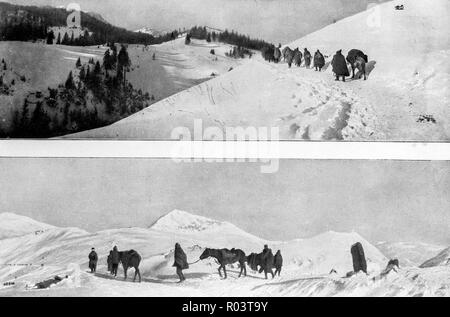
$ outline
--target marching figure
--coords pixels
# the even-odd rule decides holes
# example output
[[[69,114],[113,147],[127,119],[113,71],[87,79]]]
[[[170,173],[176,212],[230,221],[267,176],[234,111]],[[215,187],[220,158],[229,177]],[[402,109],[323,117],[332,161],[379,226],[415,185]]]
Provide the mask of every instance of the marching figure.
[[[180,278],[180,282],[182,282],[186,279],[182,271],[182,270],[190,268],[187,261],[187,257],[185,253],[178,242],[177,244],[176,242],[175,247],[174,262],[173,267],[176,267],[176,272],[179,278]]]
[[[117,276],[118,264],[119,266],[120,259],[118,250],[117,246],[114,246],[114,247],[111,254],[111,265],[112,269],[111,274],[115,277]]]
[[[92,248],[90,253],[89,254],[88,259],[89,257],[89,267],[91,271],[91,273],[95,273],[96,271],[97,264],[98,258],[98,256],[95,250],[95,248]]]

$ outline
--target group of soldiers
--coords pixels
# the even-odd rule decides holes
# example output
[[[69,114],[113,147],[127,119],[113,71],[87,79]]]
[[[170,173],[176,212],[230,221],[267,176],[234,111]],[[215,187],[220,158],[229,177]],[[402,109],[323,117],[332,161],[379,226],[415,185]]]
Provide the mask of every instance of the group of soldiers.
[[[117,276],[117,271],[119,264],[120,260],[119,253],[117,246],[114,246],[114,247],[110,252],[107,259],[108,269],[108,270],[112,275]],[[89,262],[89,268],[91,272],[91,273],[95,273],[97,268],[98,256],[97,251],[96,253],[95,248],[92,248],[91,251],[88,256]]]
[[[254,253],[247,257],[244,256],[249,266],[254,270],[260,273],[264,272],[267,279],[267,273],[271,273],[273,278],[276,274],[280,275],[283,262],[280,250],[274,256],[271,249],[266,244],[261,254],[254,254]],[[176,273],[181,283],[186,280],[182,270],[190,269],[186,254],[179,243],[176,242],[174,252],[174,262],[172,266],[176,268]],[[110,252],[107,258],[108,270],[110,274],[116,277],[119,264],[122,261],[117,246],[115,246]],[[89,262],[89,268],[91,273],[96,273],[98,259],[98,255],[94,248],[92,248],[88,256]],[[272,272],[274,268],[276,272]],[[138,266],[139,262],[136,267]]]
[[[266,60],[275,62],[276,63],[281,62],[282,58],[287,64],[290,69],[293,64],[300,68],[303,61],[306,68],[311,68],[311,63],[313,63],[313,68],[317,71],[322,71],[325,65],[325,57],[318,49],[312,56],[308,49],[304,48],[303,53],[297,48],[293,50],[287,46],[281,50],[281,43],[279,46],[271,49],[267,48],[262,50],[263,56]],[[347,64],[348,62],[351,66],[352,70],[352,78],[355,78],[355,69],[359,70],[366,81],[366,63],[368,63],[368,56],[358,49],[353,49],[348,52],[347,58],[342,54],[342,50],[338,50],[333,57],[331,61],[332,70],[336,77],[336,81],[342,79],[345,83],[345,77],[350,76],[349,70]]]

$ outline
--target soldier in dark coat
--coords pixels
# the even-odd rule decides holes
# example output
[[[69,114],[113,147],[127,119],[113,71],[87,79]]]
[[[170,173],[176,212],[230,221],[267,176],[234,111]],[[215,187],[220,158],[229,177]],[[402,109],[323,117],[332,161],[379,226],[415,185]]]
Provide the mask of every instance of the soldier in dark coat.
[[[111,250],[107,258],[108,273],[109,271],[112,275],[112,250]]]
[[[310,52],[309,52],[307,48],[304,48],[304,52],[305,66],[306,68],[310,68],[311,64],[311,60],[312,56]]]
[[[89,267],[91,271],[91,273],[95,273],[96,271],[97,264],[98,258],[98,256],[95,250],[95,248],[92,248],[90,253],[89,254],[88,259],[89,257]]]
[[[182,271],[182,270],[190,268],[189,267],[189,265],[187,261],[187,257],[185,253],[178,242],[175,245],[174,260],[173,268],[174,267],[176,267],[176,272],[179,278],[180,278],[180,282],[182,282],[186,279]]]
[[[345,58],[342,54],[342,50],[340,50],[336,52],[336,53],[333,57],[331,64],[332,64],[333,72],[335,73],[336,77],[336,81],[339,81],[339,77],[343,77],[342,78],[345,83],[345,77],[350,75],[348,70],[347,63]]]
[[[279,249],[275,255],[274,260],[275,274],[276,276],[277,272],[280,277],[281,270],[283,263],[283,259],[280,250]]]
[[[294,65],[296,65],[297,67],[301,67],[300,66],[302,62],[302,54],[299,50],[299,48],[296,48],[294,51],[293,61]]]
[[[119,252],[117,246],[114,246],[114,247],[111,254],[111,263],[112,269],[111,274],[115,276],[116,278],[117,274],[118,267],[120,260]]]
[[[322,53],[318,50],[315,52],[314,59],[314,67],[317,72],[317,70],[321,71],[325,64],[325,59]]]
[[[353,263],[354,273],[359,273],[357,272],[362,271],[367,274],[367,263],[365,257],[365,255],[362,244],[358,242],[351,246],[351,252]]]
[[[264,245],[264,248],[262,252],[262,264],[261,268],[259,272],[260,274],[263,270],[265,274],[265,278],[267,279],[267,273],[270,272],[272,276],[273,279],[274,275],[273,270],[274,261],[274,257],[272,251],[268,246],[269,245]]]
[[[281,49],[280,51],[281,44],[279,44],[279,45],[276,49],[275,47],[274,54],[274,59],[275,63],[276,63],[280,62],[281,56]]]

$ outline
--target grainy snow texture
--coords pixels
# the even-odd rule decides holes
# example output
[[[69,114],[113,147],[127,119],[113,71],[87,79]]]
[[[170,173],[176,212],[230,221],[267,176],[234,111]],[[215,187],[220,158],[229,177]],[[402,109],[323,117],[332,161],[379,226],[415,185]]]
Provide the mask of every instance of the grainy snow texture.
[[[401,267],[397,273],[393,271],[384,276],[380,276],[388,260],[378,249],[355,232],[349,233],[327,232],[312,238],[282,242],[278,241],[267,241],[245,232],[232,224],[194,215],[183,211],[174,210],[147,228],[135,228],[117,229],[91,233],[75,228],[59,228],[40,224],[41,231],[29,233],[24,230],[22,236],[6,237],[0,240],[0,256],[2,263],[0,270],[0,296],[239,296],[450,296],[450,267],[440,262],[429,268]],[[228,280],[223,280],[218,276],[216,263],[210,259],[191,264],[190,269],[185,271],[186,282],[179,284],[173,266],[174,242],[179,242],[187,254],[189,263],[197,261],[204,248],[241,248],[247,253],[260,252],[265,243],[275,252],[280,249],[284,258],[284,265],[281,277],[265,280],[264,276],[248,269],[248,276],[237,279],[238,266],[228,266]],[[129,271],[128,281],[124,281],[121,267],[115,280],[107,273],[106,258],[114,244],[121,250],[136,249],[143,258],[140,267],[143,278],[142,283],[132,283],[133,269]],[[343,278],[352,268],[350,246],[356,242],[362,242],[368,263],[368,275],[360,273],[350,278]],[[25,228],[34,221],[26,217],[1,214],[3,228],[13,223],[18,228]],[[33,284],[55,276],[69,276],[64,281],[44,290],[32,289]],[[99,263],[96,275],[88,273],[88,254],[91,247],[95,247],[99,255]],[[14,282],[14,285],[2,286],[6,282]],[[329,274],[333,268],[337,273]]]
[[[280,139],[332,140],[450,140],[450,93],[448,88],[450,83],[450,43],[448,15],[450,11],[450,3],[445,0],[404,0],[404,11],[394,10],[395,2],[388,2],[337,22],[286,45],[292,48],[300,47],[301,52],[306,46],[312,54],[318,49],[327,56],[324,71],[318,72],[304,67],[288,69],[286,63],[275,64],[264,61],[259,53],[250,59],[241,60],[242,65],[218,77],[182,91],[108,127],[80,133],[72,136],[83,138],[169,139],[175,127],[188,127],[193,135],[194,119],[201,119],[204,127],[217,127],[225,133],[227,127],[280,127]],[[360,79],[335,82],[330,65],[331,58],[337,50],[342,49],[344,54],[354,47],[363,51],[369,56],[367,81]],[[189,55],[188,61],[193,69],[198,69],[203,77],[214,67],[210,63],[206,66],[199,50],[196,58]],[[184,46],[183,38],[163,45],[173,45],[173,53],[183,55],[193,47]],[[225,62],[225,57],[219,59],[217,66]],[[199,42],[195,45],[206,45]]]

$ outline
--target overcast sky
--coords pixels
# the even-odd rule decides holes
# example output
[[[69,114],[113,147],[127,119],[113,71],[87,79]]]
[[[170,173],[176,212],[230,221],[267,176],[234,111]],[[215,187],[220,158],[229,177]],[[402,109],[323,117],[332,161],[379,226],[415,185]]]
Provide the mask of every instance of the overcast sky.
[[[260,174],[260,163],[175,163],[171,160],[103,159],[0,159],[0,212],[15,212],[57,226],[76,226],[92,232],[102,229],[134,226],[147,227],[162,215],[176,208],[213,218],[232,222],[246,231],[268,239],[281,240],[313,236],[327,230],[346,231],[354,230],[372,241],[416,241],[450,245],[450,162],[347,161],[324,161],[286,160],[280,162],[280,171],[274,174]]]
[[[93,11],[99,13],[112,24],[134,30],[147,26],[159,30],[170,30],[197,25],[207,25],[213,27],[231,29],[276,43],[280,42],[285,43],[295,40],[306,34],[330,24],[335,20],[365,10],[368,4],[382,2],[380,0],[242,0],[94,0],[10,0],[6,1],[17,4],[38,5],[66,6],[70,3],[78,3],[83,11]]]

